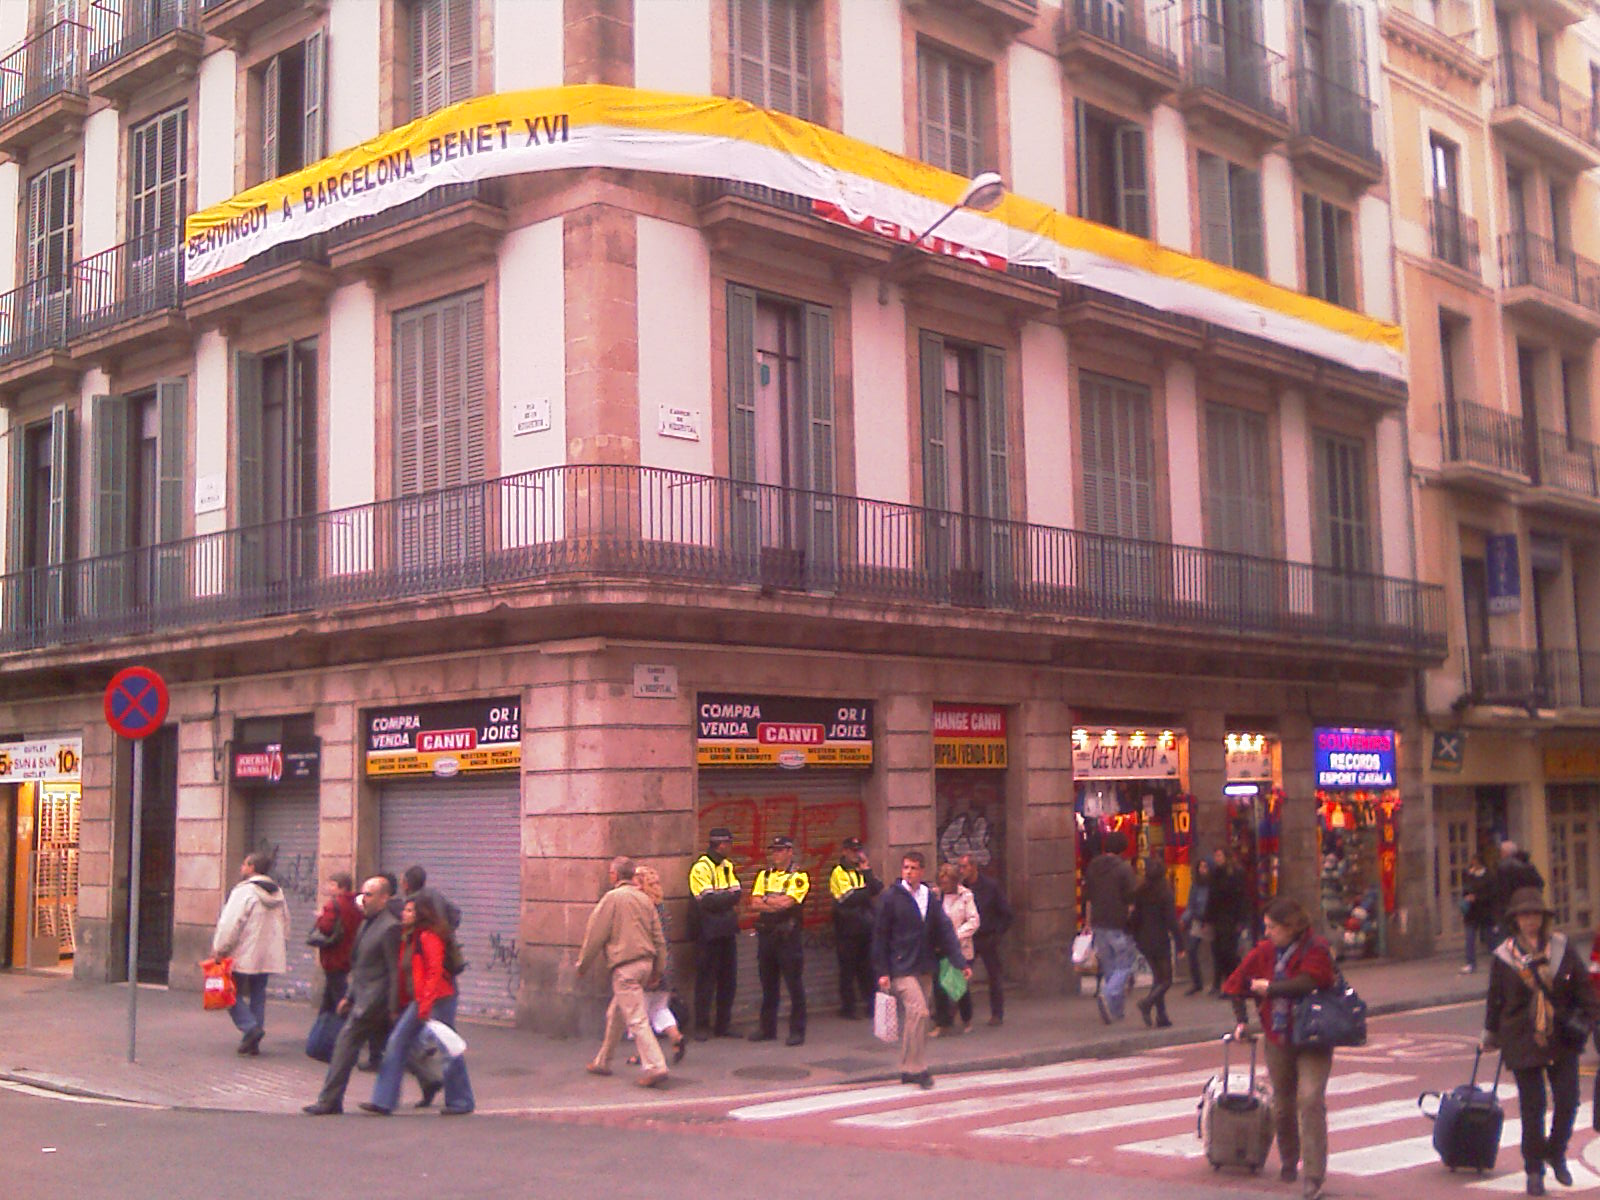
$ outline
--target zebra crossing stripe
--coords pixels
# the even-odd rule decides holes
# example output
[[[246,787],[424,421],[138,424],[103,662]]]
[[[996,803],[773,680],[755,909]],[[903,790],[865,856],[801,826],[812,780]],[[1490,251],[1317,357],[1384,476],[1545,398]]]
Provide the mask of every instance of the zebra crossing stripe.
[[[1439,1161],[1429,1135],[1341,1151],[1328,1157],[1328,1172],[1359,1177],[1381,1175]],[[1521,1141],[1521,1121],[1509,1118],[1504,1124],[1500,1141],[1501,1151],[1516,1150]],[[1592,1106],[1587,1101],[1579,1107],[1576,1122],[1580,1127],[1591,1120]],[[1520,1169],[1513,1175],[1520,1189],[1524,1180]],[[1488,1185],[1497,1181],[1483,1181]]]

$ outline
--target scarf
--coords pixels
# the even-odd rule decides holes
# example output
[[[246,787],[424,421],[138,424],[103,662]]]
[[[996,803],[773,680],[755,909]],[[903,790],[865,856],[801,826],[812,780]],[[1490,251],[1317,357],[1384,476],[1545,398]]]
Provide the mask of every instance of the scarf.
[[[1271,999],[1269,1010],[1270,1026],[1273,1032],[1287,1039],[1293,1004],[1291,997],[1279,996]],[[1283,981],[1289,978],[1288,966],[1291,958],[1301,949],[1304,938],[1303,934],[1277,953],[1273,973],[1273,981]]]
[[[1555,969],[1549,958],[1548,946],[1524,951],[1518,938],[1514,937],[1507,942],[1507,949],[1513,966],[1522,981],[1532,994],[1534,1035],[1536,1045],[1543,1050],[1549,1046],[1554,1022],[1554,1009],[1549,996],[1553,990]]]

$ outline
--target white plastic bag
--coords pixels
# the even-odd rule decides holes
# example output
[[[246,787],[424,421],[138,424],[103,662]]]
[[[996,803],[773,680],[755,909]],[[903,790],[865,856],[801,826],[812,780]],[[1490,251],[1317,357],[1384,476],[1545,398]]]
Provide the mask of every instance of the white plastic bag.
[[[436,1041],[445,1057],[452,1059],[460,1057],[465,1051],[466,1043],[457,1031],[443,1022],[436,1019],[430,1019],[425,1024],[425,1032]]]
[[[1086,929],[1075,937],[1072,946],[1071,957],[1073,966],[1080,974],[1095,975],[1099,973],[1099,963],[1094,948],[1091,930]]]
[[[900,1036],[898,1003],[894,995],[888,992],[880,991],[875,994],[873,1033],[878,1040],[888,1043],[896,1043]]]

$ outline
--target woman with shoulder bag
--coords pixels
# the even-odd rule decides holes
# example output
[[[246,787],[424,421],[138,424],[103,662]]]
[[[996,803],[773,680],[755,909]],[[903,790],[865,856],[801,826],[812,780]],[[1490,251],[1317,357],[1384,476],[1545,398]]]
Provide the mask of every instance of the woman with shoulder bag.
[[[1237,1023],[1236,1038],[1248,1037],[1245,999],[1255,998],[1266,1042],[1265,1057],[1273,1094],[1272,1102],[1282,1181],[1293,1182],[1304,1159],[1304,1200],[1317,1200],[1322,1195],[1327,1163],[1327,1126],[1326,1093],[1332,1062],[1332,1048],[1295,1045],[1293,1021],[1296,1002],[1316,990],[1334,986],[1335,970],[1329,943],[1310,930],[1310,914],[1297,902],[1281,895],[1267,906],[1264,916],[1266,937],[1253,948],[1223,984],[1222,992],[1233,1000]]]
[[[1554,913],[1543,902],[1538,888],[1518,888],[1512,896],[1505,915],[1516,931],[1495,949],[1489,978],[1483,1048],[1499,1050],[1516,1079],[1522,1128],[1521,1144],[1528,1195],[1545,1195],[1543,1178],[1546,1165],[1561,1185],[1570,1187],[1574,1181],[1565,1159],[1579,1101],[1578,1058],[1600,1012],[1600,1004],[1589,984],[1586,967],[1565,935],[1553,930]],[[1549,1133],[1545,1133],[1546,1085],[1548,1078],[1552,1110]]]

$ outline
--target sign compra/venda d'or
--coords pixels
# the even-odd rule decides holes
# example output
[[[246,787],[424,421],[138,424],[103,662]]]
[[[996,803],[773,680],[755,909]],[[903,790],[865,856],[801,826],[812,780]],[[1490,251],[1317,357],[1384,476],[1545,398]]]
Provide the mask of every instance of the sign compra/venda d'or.
[[[933,750],[935,767],[943,769],[1004,769],[1008,764],[1006,710],[997,706],[946,704],[935,704],[933,711]]]
[[[391,777],[429,775],[445,778],[468,773],[517,770],[521,764],[520,698],[516,697],[497,698],[369,710],[365,716],[365,764],[368,777]]]
[[[811,766],[867,768],[872,764],[872,703],[868,701],[701,693],[698,698],[697,764],[706,767],[751,767],[772,766],[795,769]]]

